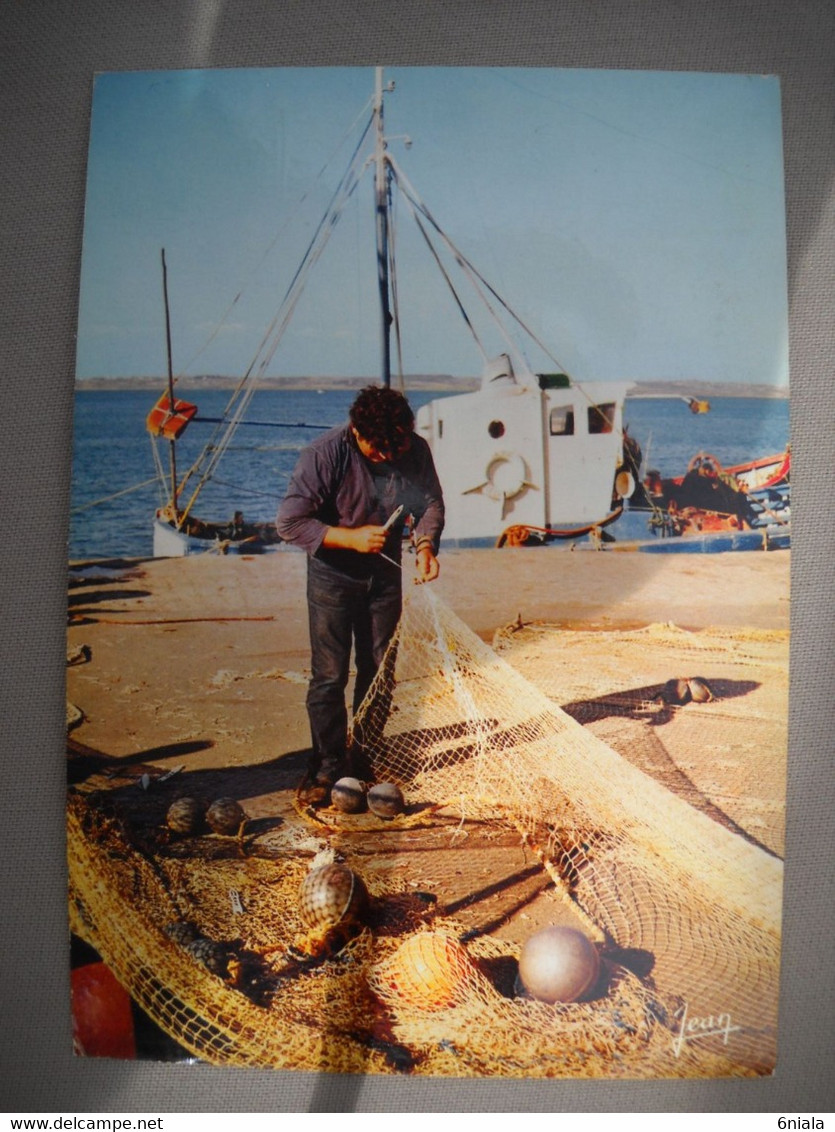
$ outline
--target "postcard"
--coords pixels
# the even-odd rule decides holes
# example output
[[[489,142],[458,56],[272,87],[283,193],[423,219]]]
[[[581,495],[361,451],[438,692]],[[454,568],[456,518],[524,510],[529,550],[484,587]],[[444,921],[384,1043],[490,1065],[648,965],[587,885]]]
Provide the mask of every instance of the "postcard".
[[[74,1047],[79,1055],[415,1077],[618,1078],[769,1076],[776,1066],[788,701],[790,470],[785,227],[779,82],[751,75],[555,69],[378,67],[101,73],[94,82],[78,329],[67,648],[68,853]]]

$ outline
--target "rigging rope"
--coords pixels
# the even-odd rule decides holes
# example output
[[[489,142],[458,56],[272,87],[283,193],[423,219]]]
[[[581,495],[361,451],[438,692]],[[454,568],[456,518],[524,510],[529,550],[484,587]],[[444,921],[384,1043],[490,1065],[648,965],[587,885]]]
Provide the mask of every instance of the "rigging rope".
[[[474,276],[490,293],[520,327],[539,347],[556,366],[565,372],[565,367],[492,286],[442,229],[407,177],[399,168],[393,158],[389,158],[393,169],[406,199],[421,213],[432,226],[452,253],[460,267],[471,280]],[[489,306],[478,288],[475,289],[495,318],[495,314]]]
[[[253,375],[260,355],[264,351],[294,288],[301,276],[309,270],[308,258],[315,243],[319,239],[326,221],[335,209],[337,201],[352,173],[356,184],[355,168],[358,154],[373,123],[369,120],[354,150],[348,167],[332,195],[327,208],[320,220],[301,261],[287,289],[276,314],[264,334],[249,365],[234,390],[225,407],[222,420],[199,456],[182,480],[179,489],[180,493],[194,473],[198,472],[209,451],[222,452],[228,444],[228,440],[224,441],[224,436],[235,431],[254,391]],[[186,511],[190,509],[219,457],[217,453],[206,474],[200,481],[187,506]],[[227,425],[227,431],[216,445],[216,439],[221,433],[223,424]],[[272,353],[258,369],[261,373]],[[239,401],[235,414],[230,416],[237,400]]]
[[[275,492],[269,492],[241,485],[215,477],[213,477],[213,482],[218,485],[235,489],[235,491],[273,500],[277,504],[277,497]]]
[[[391,287],[393,323],[396,344],[398,385],[401,392],[405,392],[402,346],[401,326],[399,304],[395,249],[397,222],[394,212],[390,178],[387,187],[389,210],[389,238],[388,242],[389,276]]]
[[[486,299],[481,289],[473,280],[478,280],[501,305],[508,314],[561,372],[568,373],[567,369],[462,252],[440,226],[407,177],[400,169],[393,157],[386,155],[404,198],[424,216],[441,238],[472,285],[478,296],[484,303],[513,352],[521,352],[516,344],[512,342],[504,325]],[[589,406],[599,412],[594,398],[581,386],[573,384],[573,388],[585,399]],[[523,361],[527,362],[522,352]]]
[[[151,450],[157,473],[158,489],[158,498],[161,507],[164,506],[167,492],[167,474],[163,466],[161,457],[153,436],[149,436]]]
[[[423,237],[454,299],[459,311],[475,342],[484,362],[488,361],[488,355],[471,321],[454,285],[426,231],[416,214],[414,207],[405,192],[404,197],[410,209],[410,213]],[[397,179],[397,172],[393,169],[395,179]]]
[[[242,421],[239,422],[239,426],[256,427],[288,428],[292,429],[299,428],[322,430],[327,430],[333,427],[331,424],[313,424],[301,421],[297,422],[283,422],[261,421],[256,420],[250,421]],[[225,418],[205,417],[200,416],[192,418],[192,423],[226,423]]]
[[[209,443],[187,473],[181,484],[180,491],[192,475],[197,473],[209,453],[208,462],[181,516],[181,521],[185,519],[206,482],[211,478],[214,469],[228,446],[255,391],[257,376],[262,376],[273,357],[300,298],[309,273],[320,257],[337,222],[356,187],[359,177],[357,158],[371,124],[370,121],[355,149],[350,163],[332,196],[328,206],[289,285],[276,314],[268,327],[248,368],[229,401],[224,416],[227,420],[226,430],[215,444],[215,440],[221,427],[217,428]]]
[[[258,377],[262,376],[274,357],[312,269],[321,256],[331,234],[355,189],[367,162],[360,163],[359,154],[374,121],[373,113],[361,135],[343,174],[291,280],[275,315],[268,326],[248,367],[232,394],[212,436],[181,481],[177,490],[178,498],[193,477],[199,474],[198,482],[180,516],[180,523],[184,522],[195,502],[229,445],[254,394]],[[562,364],[449,238],[392,157],[387,152],[385,159],[389,177],[387,189],[391,208],[391,180],[396,180],[415,222],[428,246],[485,361],[487,354],[427,230],[417,215],[421,214],[442,240],[491,316],[512,353],[520,355],[526,368],[530,368],[523,352],[494,308],[485,291],[497,301],[508,315],[560,370],[566,371]],[[390,274],[393,297],[393,317],[396,336],[400,382],[403,374],[402,347],[396,272],[394,264],[394,226],[391,227]],[[595,401],[583,388],[574,386],[592,407]]]
[[[70,514],[72,515],[80,513],[99,505],[110,501],[147,486],[157,483],[157,476],[151,478],[129,487],[123,489],[109,495],[76,507],[70,509]]]
[[[177,379],[187,373],[195,362],[208,348],[220,332],[232,311],[242,297],[254,277],[261,268],[286,230],[296,222],[296,216],[301,207],[309,197],[347,138],[353,133],[361,119],[366,115],[374,97],[370,97],[345,131],[337,144],[330,153],[308,189],[303,193],[287,216],[255,265],[244,280],[239,290],[224,311],[208,338],[177,375]],[[360,145],[367,134],[371,124],[371,119],[364,129]]]

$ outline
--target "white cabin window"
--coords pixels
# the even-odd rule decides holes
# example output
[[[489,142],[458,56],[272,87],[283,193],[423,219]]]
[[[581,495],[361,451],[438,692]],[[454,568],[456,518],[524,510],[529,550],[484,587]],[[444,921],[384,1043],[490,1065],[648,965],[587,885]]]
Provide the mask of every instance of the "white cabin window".
[[[615,402],[609,402],[588,407],[588,434],[596,434],[609,433],[613,431],[614,425],[616,406]]]
[[[549,416],[549,430],[551,436],[574,435],[574,413],[573,406],[559,406],[551,409]]]

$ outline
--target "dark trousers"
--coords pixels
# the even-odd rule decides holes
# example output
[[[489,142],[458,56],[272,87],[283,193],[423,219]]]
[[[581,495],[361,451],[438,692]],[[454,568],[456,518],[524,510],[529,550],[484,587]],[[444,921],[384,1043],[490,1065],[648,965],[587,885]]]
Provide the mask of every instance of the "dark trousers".
[[[346,689],[348,681],[351,650],[354,645],[357,671],[353,697],[353,711],[358,708],[373,681],[400,616],[402,604],[401,575],[399,570],[384,564],[368,579],[351,578],[314,558],[308,560],[307,591],[311,648],[311,675],[306,702],[310,723],[312,742],[309,773],[332,781],[348,771]]]

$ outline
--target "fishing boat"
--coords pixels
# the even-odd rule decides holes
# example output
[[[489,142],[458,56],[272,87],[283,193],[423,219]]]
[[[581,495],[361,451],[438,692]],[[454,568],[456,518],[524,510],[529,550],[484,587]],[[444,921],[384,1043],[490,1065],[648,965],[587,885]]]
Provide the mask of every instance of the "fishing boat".
[[[781,488],[790,484],[791,462],[791,450],[788,446],[784,452],[739,464],[726,466],[725,471],[736,479],[740,489],[750,494],[771,489]]]
[[[699,482],[693,478],[701,473],[704,478],[714,478],[726,483],[732,490],[748,495],[785,486],[790,483],[791,463],[791,451],[789,447],[783,452],[753,460],[723,467],[715,456],[701,451],[690,460],[686,472],[678,476],[662,479],[657,471],[648,471],[644,482],[650,501],[649,506],[663,506],[674,498],[680,505],[687,492],[686,481]]]
[[[166,500],[155,514],[154,556],[180,556],[212,550],[227,553],[250,553],[282,547],[269,523],[235,529],[235,522],[197,518],[198,498],[243,419],[261,378],[271,364],[309,276],[365,168],[373,169],[381,346],[380,385],[392,384],[392,334],[397,344],[397,377],[403,385],[400,319],[394,263],[393,198],[412,217],[433,258],[481,358],[482,378],[476,391],[439,398],[420,408],[415,427],[430,445],[444,491],[447,519],[442,546],[492,546],[577,537],[599,529],[616,520],[638,481],[624,450],[623,404],[631,382],[579,383],[567,376],[563,366],[442,229],[392,154],[384,123],[384,95],[395,89],[378,67],[370,116],[358,145],[269,328],[198,458],[182,475],[177,470],[177,443],[186,427],[201,420],[196,407],[177,399],[171,359],[171,336],[164,255],[163,264],[169,371],[168,388],[147,417],[151,436],[168,448],[168,465],[158,452],[157,465]],[[465,304],[465,292],[472,297],[495,340],[497,331],[503,348],[497,355],[489,350]],[[535,347],[548,360],[541,373],[528,362],[527,352]]]

